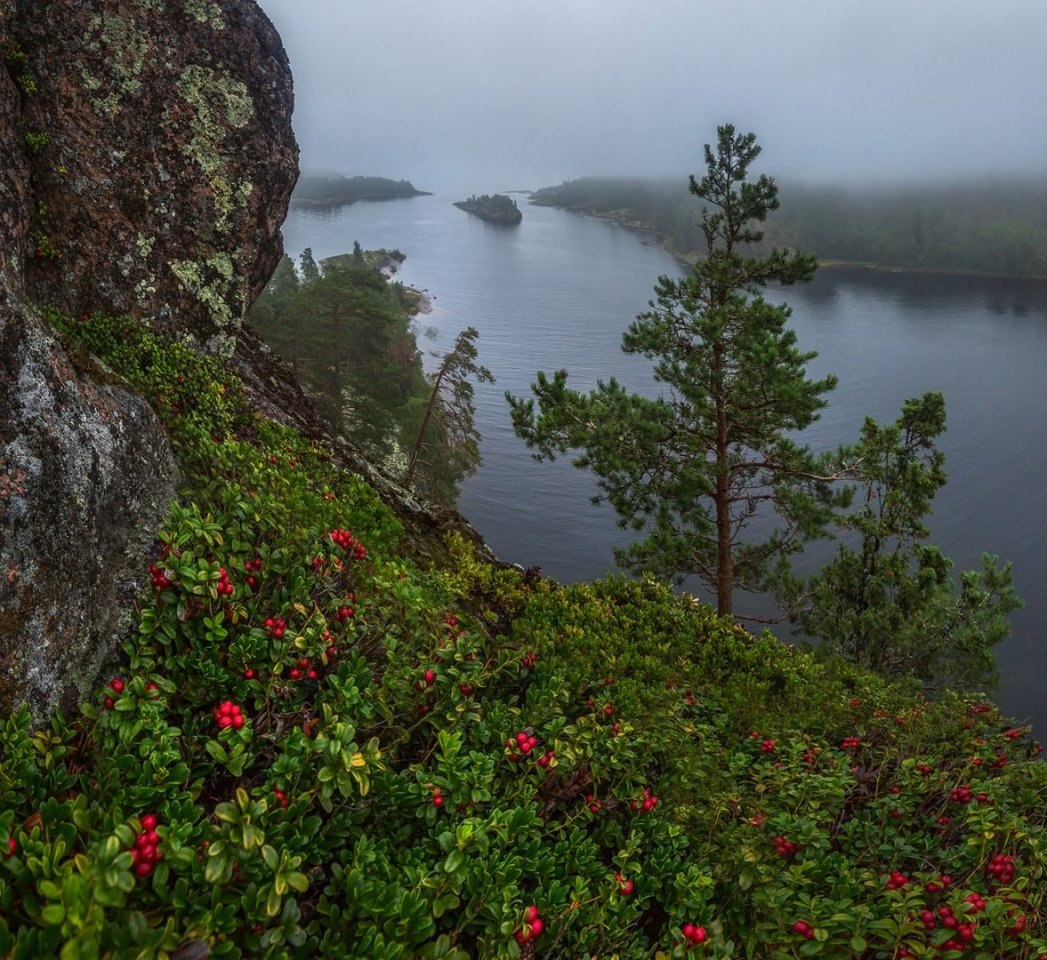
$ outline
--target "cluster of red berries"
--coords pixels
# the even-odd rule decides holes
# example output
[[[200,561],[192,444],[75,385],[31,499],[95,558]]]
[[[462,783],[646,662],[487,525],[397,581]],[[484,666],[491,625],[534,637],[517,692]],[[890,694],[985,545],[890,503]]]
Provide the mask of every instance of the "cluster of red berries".
[[[941,874],[937,881],[929,881],[924,886],[925,891],[929,893],[935,893],[940,892],[945,889],[953,883],[953,879],[951,875],[945,874]]]
[[[707,938],[706,928],[689,922],[682,925],[681,932],[688,946],[691,947],[699,945],[705,942]]]
[[[790,841],[782,836],[776,836],[773,840],[776,854],[780,857],[784,858],[788,858],[792,856],[800,849],[801,845]]]
[[[436,679],[436,673],[431,669],[426,669],[421,678],[415,682],[415,690],[422,691],[434,683]]]
[[[604,705],[603,709],[603,713],[604,717],[609,719],[614,713],[614,707],[612,703],[609,702]]]
[[[525,731],[520,731],[512,738],[505,740],[505,746],[510,752],[507,758],[514,762],[519,761],[523,755],[531,753],[538,742],[537,738]]]
[[[593,794],[588,794],[586,797],[586,801],[589,811],[594,814],[598,813],[603,808],[603,801],[598,798]]]
[[[161,590],[171,586],[172,582],[167,576],[165,570],[156,564],[152,564],[149,569],[151,576],[152,585],[155,589]]]
[[[286,621],[281,618],[267,618],[264,622],[264,626],[268,635],[277,639],[282,638],[286,629]]]
[[[814,939],[815,935],[814,928],[807,922],[803,920],[798,920],[793,923],[792,928],[793,932],[803,937],[808,940]]]
[[[544,768],[548,766],[551,760],[554,758],[555,754],[553,750],[549,750],[536,761],[539,766]]]
[[[660,798],[652,794],[650,788],[645,787],[642,791],[642,799],[638,801],[634,799],[630,802],[630,806],[633,812],[648,812],[654,809],[660,801]]]
[[[449,627],[456,627],[458,622],[455,614],[450,612],[444,614],[442,619],[445,625]]]
[[[1025,915],[1018,915],[1013,926],[1006,929],[1006,933],[1012,936],[1016,936],[1023,932],[1027,924],[1027,919]]]
[[[999,852],[991,856],[986,868],[986,872],[991,880],[999,884],[1005,885],[1010,884],[1014,877],[1016,857],[1012,855],[1006,855]]]
[[[858,750],[861,746],[861,737],[845,737],[841,743],[841,748],[847,750]]]
[[[216,589],[219,596],[231,597],[235,589],[229,578],[226,567],[220,567],[219,572],[219,577],[216,585]]]
[[[890,876],[885,885],[886,889],[891,890],[896,890],[903,889],[909,885],[911,881],[901,872],[897,870],[891,872]]]
[[[341,604],[334,615],[334,619],[340,623],[344,623],[355,616],[355,607],[348,604]],[[350,604],[355,604],[356,598],[355,593],[350,593],[348,599]]]
[[[442,789],[438,786],[434,786],[432,793],[432,805],[437,808],[442,807],[445,801],[442,795]]]
[[[343,529],[336,529],[331,531],[329,535],[331,540],[338,546],[345,550],[352,550],[353,559],[361,560],[366,557],[366,548],[360,543],[347,531]]]
[[[132,868],[137,876],[141,878],[146,878],[152,873],[156,863],[163,859],[162,855],[159,850],[159,837],[156,830],[158,823],[156,816],[152,814],[146,814],[140,818],[142,830],[136,835],[131,851],[132,857]]]
[[[123,693],[125,689],[125,684],[121,678],[117,677],[110,681],[109,687],[112,692],[118,695]],[[107,709],[113,709],[115,705],[115,701],[111,695],[106,695],[103,701],[103,706]]]
[[[290,679],[297,681],[303,679],[316,680],[319,675],[317,670],[310,665],[312,661],[307,657],[297,659],[296,666],[290,669],[288,675]]]
[[[981,792],[976,794],[969,786],[961,785],[950,790],[950,801],[965,805],[969,803],[973,800],[990,805],[994,803],[987,793]]]
[[[286,793],[277,788],[273,788],[273,793],[281,808],[286,808],[289,802]]]
[[[338,528],[331,531],[329,535],[332,542],[344,549],[350,549],[355,543],[355,538],[346,530]]]
[[[775,740],[771,739],[766,739],[761,741],[761,745],[760,746],[761,752],[768,753],[774,753],[776,748]]]
[[[249,587],[254,588],[258,587],[258,578],[253,574],[260,573],[262,566],[262,559],[257,557],[252,560],[245,561],[244,567],[248,574],[246,581]]]
[[[965,946],[973,940],[977,922],[964,922],[957,918],[952,909],[947,905],[942,905],[935,911],[928,908],[922,909],[918,914],[926,932],[937,929],[939,921],[943,928],[954,931],[954,936],[940,944],[935,944],[935,949],[944,952],[953,950],[960,951],[964,950]],[[984,908],[984,902],[975,894],[981,906],[975,905],[975,912]],[[977,902],[967,898],[967,902],[977,905]]]
[[[818,755],[820,751],[816,746],[805,750],[802,756],[802,760],[808,767],[812,767],[816,765],[818,760]]]
[[[619,872],[614,875],[618,885],[618,893],[623,896],[628,896],[632,894],[635,888],[635,884],[632,880],[624,878],[622,874]]]
[[[532,652],[527,652],[520,660],[521,665],[526,669],[534,669],[538,658],[536,653]]]
[[[225,729],[231,727],[238,729],[244,726],[245,720],[240,707],[232,702],[227,700],[222,702],[215,710],[213,714],[215,721],[220,729]]]
[[[538,908],[533,905],[526,907],[525,914],[525,922],[523,927],[515,931],[514,935],[518,944],[522,945],[538,937],[542,932],[544,928],[544,924],[539,914]]]

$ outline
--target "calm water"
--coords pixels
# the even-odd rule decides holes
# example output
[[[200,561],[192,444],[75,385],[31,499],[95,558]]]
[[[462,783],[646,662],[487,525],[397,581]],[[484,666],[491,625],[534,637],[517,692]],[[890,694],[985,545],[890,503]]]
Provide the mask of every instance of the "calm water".
[[[658,274],[681,272],[675,260],[637,234],[558,210],[524,205],[524,222],[517,228],[495,228],[450,206],[455,197],[434,196],[350,206],[329,214],[293,210],[284,228],[286,249],[294,255],[309,245],[318,258],[351,250],[354,239],[367,248],[398,247],[408,255],[400,278],[432,294],[434,311],[421,321],[438,329],[433,349],[447,349],[459,328],[477,326],[481,359],[498,379],[477,389],[478,426],[483,435],[484,465],[464,488],[460,508],[502,558],[541,569],[562,581],[594,578],[613,568],[612,546],[623,542],[611,510],[591,506],[592,480],[566,462],[536,464],[511,431],[503,392],[526,393],[536,370],[569,369],[573,385],[583,387],[613,375],[634,389],[654,389],[646,363],[619,352],[621,332],[647,302]],[[823,268],[811,285],[770,293],[769,299],[790,303],[801,348],[818,350],[810,375],[837,374],[841,382],[821,420],[804,436],[815,450],[854,440],[866,415],[893,421],[904,399],[932,389],[945,393],[949,428],[942,442],[950,482],[936,499],[931,538],[963,569],[979,566],[982,550],[1014,561],[1016,585],[1027,606],[1013,616],[1014,636],[998,648],[1002,676],[999,698],[1007,712],[1034,721],[1041,736],[1047,733],[1047,585],[1047,495],[1047,282],[926,276]]]

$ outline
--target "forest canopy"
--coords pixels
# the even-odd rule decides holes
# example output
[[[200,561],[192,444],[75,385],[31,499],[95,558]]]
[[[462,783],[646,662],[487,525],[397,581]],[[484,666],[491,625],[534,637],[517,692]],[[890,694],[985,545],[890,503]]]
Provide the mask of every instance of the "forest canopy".
[[[1003,274],[1021,276],[1047,276],[1047,180],[1032,179],[900,186],[874,185],[851,187],[781,183],[782,207],[771,215],[766,226],[767,244],[813,252],[818,258],[903,268]],[[703,248],[699,203],[687,191],[684,179],[663,180],[634,177],[609,178],[585,177],[535,191],[530,202],[598,216],[658,233],[673,253],[691,259]]]

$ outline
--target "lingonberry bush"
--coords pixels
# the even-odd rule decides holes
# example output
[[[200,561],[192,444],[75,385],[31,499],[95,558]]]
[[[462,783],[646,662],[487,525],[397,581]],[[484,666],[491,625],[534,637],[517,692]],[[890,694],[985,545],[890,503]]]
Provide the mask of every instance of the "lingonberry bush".
[[[562,588],[478,561],[465,542],[452,537],[444,566],[417,561],[394,516],[362,481],[334,468],[326,451],[247,412],[238,383],[214,361],[154,337],[132,321],[97,316],[55,325],[93,351],[149,398],[167,422],[186,475],[185,498],[173,508],[143,579],[138,625],[121,662],[79,714],[34,731],[24,710],[0,725],[0,957],[340,957],[376,960],[495,958],[911,958],[1035,960],[1047,954],[1043,923],[1047,772],[1026,729],[1008,722],[988,702],[948,695],[934,703],[849,664],[818,661],[767,636],[757,638],[658,584],[620,579]]]

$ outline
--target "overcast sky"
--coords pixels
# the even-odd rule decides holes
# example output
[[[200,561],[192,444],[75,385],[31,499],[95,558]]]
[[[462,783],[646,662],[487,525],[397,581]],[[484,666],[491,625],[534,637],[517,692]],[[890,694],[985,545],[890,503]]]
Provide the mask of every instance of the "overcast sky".
[[[296,80],[295,126],[304,167],[410,179],[422,190],[479,192],[543,186],[585,174],[626,173],[683,175],[702,166],[702,148],[723,121],[755,132],[764,149],[761,172],[806,179],[915,178],[923,180],[985,172],[1047,172],[1047,0],[568,0],[258,0],[283,36]]]

